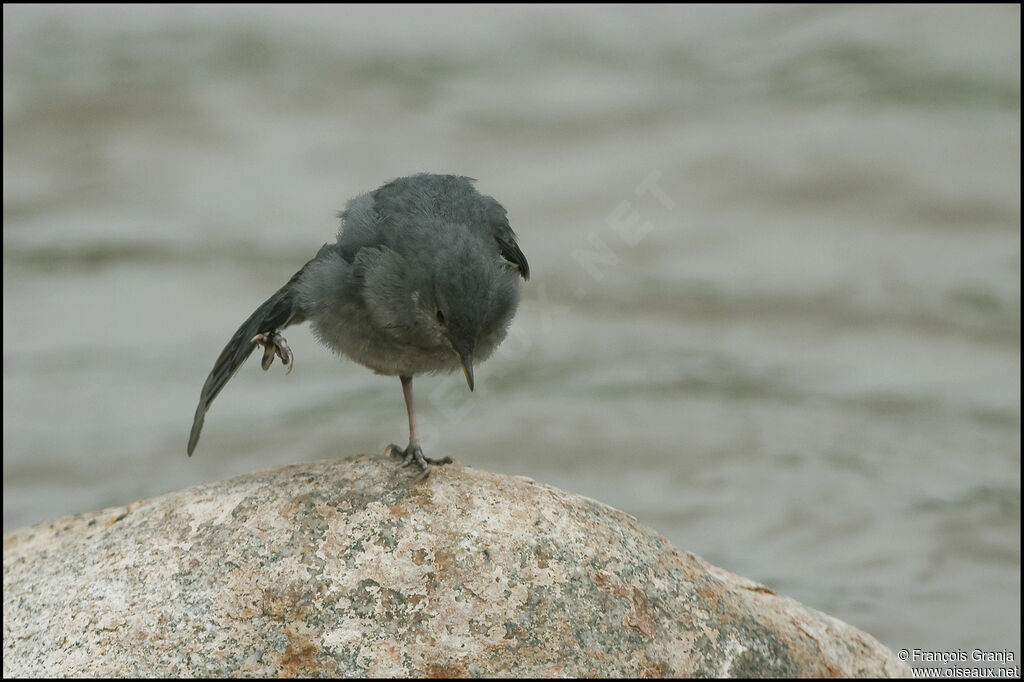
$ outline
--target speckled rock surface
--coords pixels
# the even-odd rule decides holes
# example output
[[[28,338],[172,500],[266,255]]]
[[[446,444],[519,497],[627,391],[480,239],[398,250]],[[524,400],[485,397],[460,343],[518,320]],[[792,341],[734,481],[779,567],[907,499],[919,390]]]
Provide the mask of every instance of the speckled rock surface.
[[[872,636],[672,547],[666,539],[606,505],[522,478],[493,474],[455,464],[436,470],[425,482],[411,484],[416,472],[380,458],[364,457],[296,465],[198,487],[141,502],[14,531],[4,538],[3,675],[7,676],[906,676],[910,671]]]

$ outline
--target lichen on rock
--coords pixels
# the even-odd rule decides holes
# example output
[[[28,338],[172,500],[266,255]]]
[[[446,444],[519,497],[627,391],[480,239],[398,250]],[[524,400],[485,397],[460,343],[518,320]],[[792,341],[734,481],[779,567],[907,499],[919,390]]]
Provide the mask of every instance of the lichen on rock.
[[[196,487],[145,501],[14,531],[4,537],[4,676],[453,676],[907,676],[910,670],[870,635],[675,548],[662,536],[639,525],[633,517],[595,501],[520,477],[494,474],[455,464],[435,469],[429,479],[413,485],[414,473],[381,458],[361,456],[344,460],[299,464]]]

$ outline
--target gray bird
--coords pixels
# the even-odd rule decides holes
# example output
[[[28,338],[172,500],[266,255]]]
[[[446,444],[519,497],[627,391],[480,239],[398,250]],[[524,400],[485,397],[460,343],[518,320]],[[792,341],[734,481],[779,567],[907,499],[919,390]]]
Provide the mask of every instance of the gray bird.
[[[417,438],[411,378],[417,374],[463,370],[471,392],[474,386],[473,365],[488,358],[505,336],[519,301],[519,278],[529,279],[529,267],[506,217],[506,210],[494,199],[476,192],[471,178],[448,175],[420,174],[393,180],[378,189],[352,199],[339,215],[342,223],[335,242],[328,243],[240,326],[219,356],[203,386],[186,449],[190,457],[196,446],[207,410],[222,388],[258,345],[263,347],[262,369],[269,369],[276,354],[290,372],[294,364],[293,354],[281,332],[287,326],[309,321],[317,338],[329,348],[381,374],[400,377],[408,413],[410,438],[406,449],[392,444],[384,452],[404,456],[403,466],[415,462],[427,476],[429,464],[445,464],[451,458],[426,458]]]

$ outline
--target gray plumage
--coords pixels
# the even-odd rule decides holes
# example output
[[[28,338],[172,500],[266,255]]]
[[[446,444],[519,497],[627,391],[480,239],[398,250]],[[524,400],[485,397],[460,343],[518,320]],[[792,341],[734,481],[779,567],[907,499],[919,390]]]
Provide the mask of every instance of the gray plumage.
[[[326,245],[241,325],[221,353],[203,387],[188,443],[189,456],[194,451],[207,410],[215,397],[258,345],[265,346],[264,369],[269,367],[275,353],[286,365],[292,362],[290,349],[278,332],[290,325],[309,320],[318,341],[380,374],[401,376],[410,418],[410,446],[401,452],[408,463],[415,461],[426,471],[425,459],[416,441],[411,389],[412,375],[464,369],[472,391],[472,364],[487,359],[504,338],[519,301],[519,278],[529,279],[529,267],[499,202],[476,191],[468,177],[420,174],[391,181],[376,190],[353,198],[340,215],[342,224],[335,242]]]

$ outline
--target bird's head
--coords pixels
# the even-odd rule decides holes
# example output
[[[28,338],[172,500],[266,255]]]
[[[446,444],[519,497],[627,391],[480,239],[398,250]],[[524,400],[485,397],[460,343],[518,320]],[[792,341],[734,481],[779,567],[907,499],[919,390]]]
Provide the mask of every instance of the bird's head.
[[[448,357],[462,367],[470,389],[474,388],[474,364],[484,361],[504,337],[518,303],[518,269],[500,257],[497,244],[472,232],[465,225],[437,222],[428,225],[425,221],[408,233],[401,252],[391,249],[374,249],[358,259],[357,268],[364,283],[363,296],[375,325],[401,345],[413,347],[440,357]]]
[[[433,254],[430,260],[430,276],[419,296],[419,316],[428,320],[437,341],[458,357],[471,392],[474,387],[474,362],[484,361],[504,335],[518,300],[518,279],[508,264],[499,257],[496,249],[488,249],[488,242],[464,234],[448,243],[448,247]],[[461,232],[456,226],[451,228],[458,237]]]

